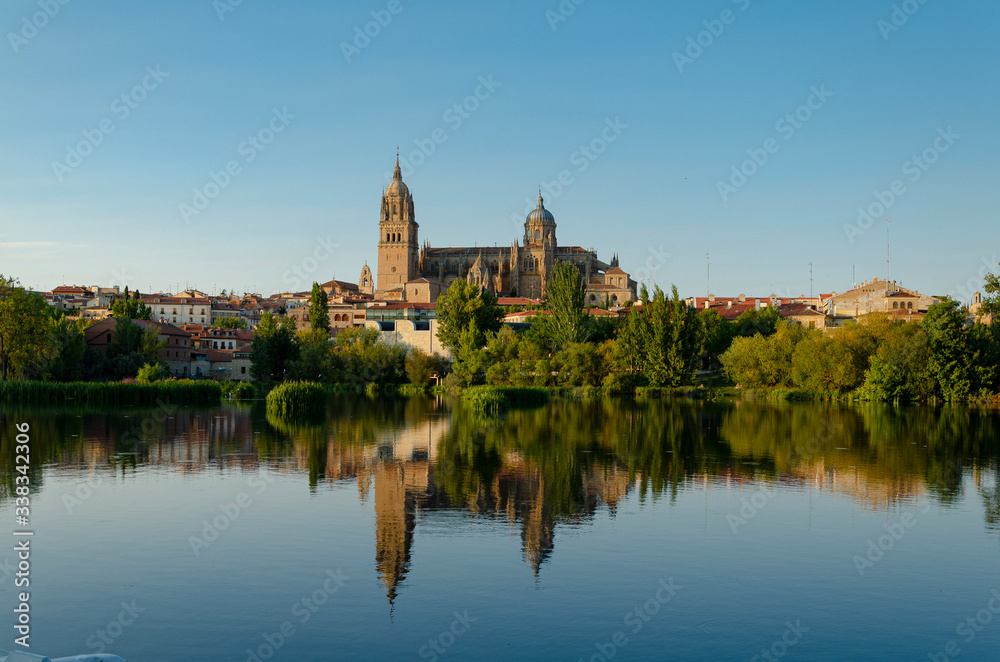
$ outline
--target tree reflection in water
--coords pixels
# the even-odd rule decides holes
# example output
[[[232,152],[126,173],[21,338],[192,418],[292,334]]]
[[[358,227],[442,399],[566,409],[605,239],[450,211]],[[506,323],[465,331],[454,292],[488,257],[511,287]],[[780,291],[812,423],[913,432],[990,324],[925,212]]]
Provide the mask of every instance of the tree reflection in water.
[[[887,510],[925,494],[945,506],[958,503],[971,483],[985,505],[987,529],[1000,531],[1000,488],[997,481],[1000,429],[997,411],[956,407],[935,408],[858,405],[736,402],[708,403],[678,399],[639,401],[604,399],[593,401],[556,400],[541,408],[514,411],[500,419],[483,419],[461,403],[432,398],[376,399],[332,397],[324,419],[309,422],[268,419],[261,405],[227,405],[211,410],[162,406],[155,410],[31,409],[0,412],[0,498],[10,499],[15,489],[14,422],[29,421],[32,427],[31,484],[39,490],[47,471],[84,468],[95,474],[113,472],[128,478],[142,465],[169,465],[187,473],[219,468],[254,471],[262,465],[275,472],[307,475],[311,491],[355,481],[361,501],[374,497],[376,524],[376,567],[391,605],[409,568],[414,533],[423,513],[441,509],[458,510],[471,517],[499,520],[519,526],[524,558],[536,576],[552,553],[557,525],[585,523],[605,507],[613,517],[621,501],[633,491],[639,501],[673,499],[695,483],[784,482],[847,495],[869,508]]]

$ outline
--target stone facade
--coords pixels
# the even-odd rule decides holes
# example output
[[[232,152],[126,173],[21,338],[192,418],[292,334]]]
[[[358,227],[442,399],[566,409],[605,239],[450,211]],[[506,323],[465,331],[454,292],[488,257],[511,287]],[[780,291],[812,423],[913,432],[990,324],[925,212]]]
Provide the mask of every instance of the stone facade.
[[[917,316],[925,311],[939,299],[901,287],[894,281],[890,282],[876,277],[846,292],[828,295],[823,302],[827,313],[837,318],[856,318],[871,313],[885,313],[894,314],[902,318]]]
[[[456,280],[467,280],[501,296],[514,292],[517,296],[544,298],[556,261],[570,262],[578,268],[587,285],[586,301],[590,305],[620,305],[636,299],[637,284],[618,264],[617,256],[608,263],[599,260],[595,251],[576,246],[560,246],[557,241],[555,217],[544,207],[543,198],[539,194],[537,206],[525,219],[523,240],[506,247],[431,247],[429,243],[418,244],[418,226],[416,222],[412,194],[403,182],[398,157],[393,179],[383,194],[379,227],[377,287],[376,297],[388,301],[431,302]],[[361,281],[367,276],[363,269]]]

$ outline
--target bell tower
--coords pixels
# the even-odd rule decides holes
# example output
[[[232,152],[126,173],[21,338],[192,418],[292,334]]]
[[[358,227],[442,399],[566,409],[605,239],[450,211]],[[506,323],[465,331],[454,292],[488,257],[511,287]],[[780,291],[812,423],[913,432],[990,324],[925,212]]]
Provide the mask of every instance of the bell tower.
[[[418,276],[418,259],[419,255],[418,232],[418,225],[415,220],[413,198],[403,181],[397,151],[397,159],[392,181],[385,190],[382,199],[379,228],[380,234],[378,246],[377,287],[379,292],[400,288],[407,282]]]

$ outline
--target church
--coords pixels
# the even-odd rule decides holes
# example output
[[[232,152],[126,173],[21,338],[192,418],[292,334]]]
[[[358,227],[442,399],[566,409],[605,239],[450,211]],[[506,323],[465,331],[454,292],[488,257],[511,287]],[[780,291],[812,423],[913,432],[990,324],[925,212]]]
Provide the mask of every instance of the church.
[[[455,281],[461,279],[477,284],[500,297],[511,296],[544,299],[556,261],[570,262],[578,267],[586,285],[586,304],[590,306],[619,306],[636,299],[637,284],[619,265],[616,255],[609,264],[599,260],[595,251],[576,246],[558,245],[555,218],[544,206],[540,193],[536,208],[526,217],[522,243],[515,241],[508,247],[432,247],[428,241],[420,245],[412,195],[403,181],[398,156],[393,179],[383,193],[380,212],[377,273],[375,281],[367,264],[363,269],[359,283],[363,291],[373,291],[377,299],[417,303],[431,303]]]

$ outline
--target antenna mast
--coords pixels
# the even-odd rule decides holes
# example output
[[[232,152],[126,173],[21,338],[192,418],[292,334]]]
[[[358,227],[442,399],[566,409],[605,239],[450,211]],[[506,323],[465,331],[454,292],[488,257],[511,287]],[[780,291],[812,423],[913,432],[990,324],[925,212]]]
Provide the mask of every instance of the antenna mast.
[[[709,296],[711,295],[710,280],[710,253],[706,253],[707,267],[707,290],[706,295]]]
[[[887,274],[886,285],[887,291],[889,291],[891,259],[890,244],[890,220],[886,218],[887,238]]]

